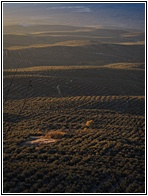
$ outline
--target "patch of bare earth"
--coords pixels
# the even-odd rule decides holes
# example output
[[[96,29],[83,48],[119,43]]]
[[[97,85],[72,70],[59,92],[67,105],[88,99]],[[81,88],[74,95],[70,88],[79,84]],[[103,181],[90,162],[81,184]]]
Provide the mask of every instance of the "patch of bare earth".
[[[25,143],[28,145],[42,145],[44,144],[53,143],[57,141],[57,139],[62,139],[65,135],[66,133],[62,131],[58,130],[54,131],[49,131],[46,135],[42,136],[30,136],[30,140]]]
[[[117,43],[115,44],[124,45],[144,45],[145,43],[145,41],[139,41],[135,42],[123,42]]]
[[[79,66],[74,65],[72,66],[36,66],[24,68],[19,68],[18,67],[17,72],[33,72],[38,71],[61,70],[78,70],[91,69],[89,70],[96,69],[108,68],[111,69],[139,69],[139,68],[141,65],[144,69],[143,63],[132,63],[126,62],[124,63],[116,63],[108,64],[101,66],[89,66],[91,65]],[[17,70],[15,69],[4,69],[5,74],[7,72],[14,72]],[[29,75],[24,75],[23,73],[23,77],[28,76],[33,77],[33,75],[26,73]],[[15,77],[19,76],[16,73]],[[41,75],[41,77],[47,77],[42,75]],[[9,77],[8,74],[7,77]],[[4,77],[6,77],[5,75]],[[12,77],[11,75],[10,77]],[[22,78],[22,75],[21,76]],[[38,76],[39,78],[39,75]]]
[[[130,70],[135,69],[133,70],[137,69],[138,71],[139,66],[143,65],[143,63],[117,63],[113,64],[108,64],[104,66],[104,68],[117,69],[132,69]]]
[[[135,37],[143,34],[143,32],[128,32],[130,33],[126,33],[122,34],[122,37]]]
[[[49,138],[47,139],[43,137],[45,136],[37,136],[35,137],[31,136],[30,138],[31,140],[26,142],[26,144],[35,145],[40,145],[45,144],[52,143],[56,141],[55,139]]]
[[[98,43],[88,41],[86,40],[71,40],[69,41],[59,42],[52,44],[37,44],[25,46],[13,46],[5,48],[5,49],[12,50],[18,50],[32,48],[43,48],[57,46],[69,46],[73,47],[80,46],[86,46],[95,45]]]

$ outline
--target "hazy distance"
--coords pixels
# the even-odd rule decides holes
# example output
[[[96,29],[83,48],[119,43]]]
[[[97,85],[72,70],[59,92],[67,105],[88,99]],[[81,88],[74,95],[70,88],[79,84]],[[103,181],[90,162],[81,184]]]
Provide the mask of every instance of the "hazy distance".
[[[118,28],[129,29],[135,29],[139,30],[144,31],[145,25],[145,3],[3,3],[3,17],[4,25],[12,25],[17,24],[25,26],[37,24],[61,25],[84,26],[94,26],[99,25]]]

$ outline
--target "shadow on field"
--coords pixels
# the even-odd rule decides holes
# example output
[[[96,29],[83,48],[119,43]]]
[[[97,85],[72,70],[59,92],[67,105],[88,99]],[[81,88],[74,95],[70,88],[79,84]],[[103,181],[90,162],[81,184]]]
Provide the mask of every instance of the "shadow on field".
[[[14,114],[4,113],[3,116],[3,121],[5,122],[9,122],[16,123],[22,121],[20,120],[25,120],[29,119],[29,116],[25,116],[21,115],[18,116],[18,114]]]

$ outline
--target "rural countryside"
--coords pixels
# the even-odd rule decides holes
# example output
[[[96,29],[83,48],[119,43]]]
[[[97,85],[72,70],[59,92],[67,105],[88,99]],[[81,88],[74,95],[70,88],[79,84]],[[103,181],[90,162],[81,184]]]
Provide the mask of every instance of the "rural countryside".
[[[48,194],[57,193],[85,193],[98,194],[145,193],[145,101],[145,3],[140,2],[124,3],[44,3],[40,2],[24,3],[3,2],[3,126],[2,132],[3,136],[3,168],[2,181],[4,194],[17,193],[23,194],[36,193]]]

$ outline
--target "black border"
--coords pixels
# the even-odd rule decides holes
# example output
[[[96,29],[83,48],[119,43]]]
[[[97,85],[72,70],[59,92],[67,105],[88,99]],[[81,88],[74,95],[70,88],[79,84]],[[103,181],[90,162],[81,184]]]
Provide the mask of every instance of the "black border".
[[[147,195],[147,1],[1,1],[1,195]],[[52,193],[43,193],[45,194],[37,193],[13,193],[3,193],[2,187],[3,187],[2,177],[3,173],[2,169],[3,157],[3,144],[2,146],[3,138],[3,130],[2,132],[3,127],[2,122],[3,124],[3,107],[2,109],[3,103],[3,87],[2,83],[3,77],[3,55],[2,51],[3,49],[3,27],[2,29],[3,21],[3,3],[35,3],[33,2],[42,3],[85,3],[145,3],[145,69],[145,78],[145,122],[146,122],[145,129],[145,156],[146,154],[145,161],[145,193],[130,193],[121,193],[111,194],[104,193],[106,194],[100,193],[76,193]]]
[[[146,154],[145,160],[146,158],[145,163],[146,163],[145,168],[145,180],[146,178],[145,185],[146,189],[145,191],[147,196],[147,1],[145,5],[146,6],[145,9],[145,13],[146,11],[145,16],[145,69],[146,67],[145,73],[146,71],[145,78],[146,76],[145,81],[145,90],[146,88],[145,93],[145,124],[146,122],[145,129],[145,156]]]
[[[2,43],[3,38],[2,34],[3,36],[2,25],[2,18],[3,14],[2,3],[1,1],[1,193],[2,195],[2,185],[3,187],[2,183],[3,185],[2,180],[2,174],[3,176],[2,172],[3,173],[2,169],[3,159],[2,161],[3,157],[3,150],[2,145],[3,139],[2,141],[3,135],[3,130],[2,132],[3,128],[3,123],[2,125],[3,121],[3,115],[2,117],[3,114],[3,110],[2,108],[3,102],[2,100],[3,98],[2,99],[3,95],[2,91],[3,93],[2,88],[3,90],[2,84],[3,77],[2,79],[2,77],[3,73],[2,75],[3,70],[3,66],[2,65],[3,65],[3,61],[2,52],[3,48]]]

